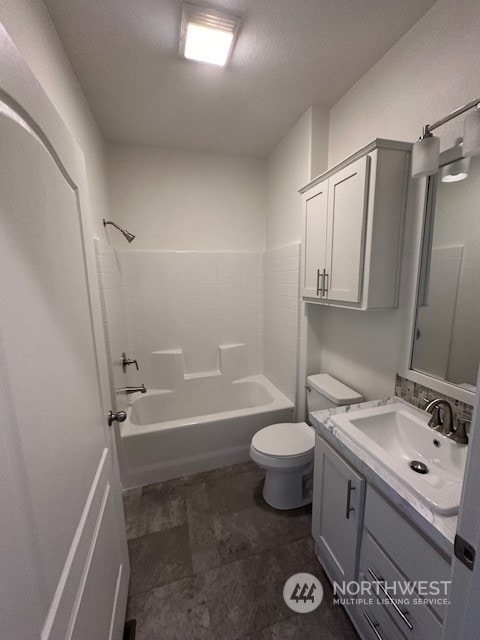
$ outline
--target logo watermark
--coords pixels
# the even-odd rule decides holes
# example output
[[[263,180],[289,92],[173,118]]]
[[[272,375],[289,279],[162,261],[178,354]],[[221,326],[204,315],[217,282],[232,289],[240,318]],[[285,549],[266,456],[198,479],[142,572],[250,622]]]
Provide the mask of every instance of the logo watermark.
[[[289,608],[298,613],[308,613],[315,610],[322,602],[324,593],[323,588],[319,580],[311,574],[307,573],[299,573],[292,576],[286,581],[283,591],[283,595],[285,602]]]
[[[363,580],[337,583],[333,582],[334,604],[349,605],[372,605],[379,601],[385,605],[394,605],[400,606],[422,604],[426,604],[431,606],[446,605],[450,604],[449,597],[450,581],[387,581],[383,580],[373,581]]]

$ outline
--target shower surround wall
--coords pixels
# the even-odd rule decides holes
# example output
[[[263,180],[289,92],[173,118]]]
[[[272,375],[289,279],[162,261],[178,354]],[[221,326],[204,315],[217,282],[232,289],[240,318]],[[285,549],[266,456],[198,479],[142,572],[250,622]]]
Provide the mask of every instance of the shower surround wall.
[[[125,309],[128,337],[128,355],[139,360],[140,372],[131,372],[135,382],[144,382],[147,387],[158,388],[159,384],[151,354],[156,351],[182,349],[186,376],[219,371],[219,345],[245,343],[243,376],[262,373],[263,369],[263,281],[261,252],[223,253],[156,251],[119,251],[123,274]]]
[[[141,383],[153,388],[159,385],[151,352],[182,349],[186,375],[219,370],[218,346],[245,343],[242,372],[244,376],[262,373],[291,400],[295,400],[297,367],[299,351],[299,270],[300,244],[295,244],[264,252],[221,252],[217,253],[117,250],[103,240],[95,239],[95,246],[113,398],[117,387]],[[121,355],[124,350],[129,357],[139,359],[140,372],[131,365],[125,374],[120,364]],[[116,395],[117,410],[125,408],[126,396]]]
[[[300,266],[300,243],[290,245],[266,251],[263,255],[264,259],[264,372],[267,378],[291,400],[295,401],[296,392],[297,370],[299,358],[300,324],[300,299],[299,288]]]
[[[102,239],[95,238],[94,243],[103,319],[107,356],[109,363],[109,372],[111,395],[117,410],[125,410],[127,403],[126,396],[115,394],[115,389],[126,385],[129,376],[124,373],[120,363],[122,352],[127,349],[128,339],[124,302],[123,277],[120,259],[120,253]]]

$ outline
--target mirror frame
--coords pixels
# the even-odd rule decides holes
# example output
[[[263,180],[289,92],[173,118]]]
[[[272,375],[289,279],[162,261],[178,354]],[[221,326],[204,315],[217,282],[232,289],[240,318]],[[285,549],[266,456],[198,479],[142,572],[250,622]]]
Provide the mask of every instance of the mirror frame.
[[[415,272],[411,280],[413,288],[409,301],[409,317],[407,346],[408,350],[404,363],[404,369],[398,373],[403,377],[440,393],[471,405],[475,402],[476,394],[454,384],[415,370],[412,367],[419,299],[422,294],[422,287],[425,287],[425,262],[428,258],[425,253],[426,245],[433,230],[433,216],[435,201],[435,189],[438,179],[438,173],[419,181],[411,180],[410,187],[416,182],[421,186],[414,205],[415,222],[412,232],[412,260]],[[462,157],[462,149],[459,144],[444,151],[440,155],[440,167]]]

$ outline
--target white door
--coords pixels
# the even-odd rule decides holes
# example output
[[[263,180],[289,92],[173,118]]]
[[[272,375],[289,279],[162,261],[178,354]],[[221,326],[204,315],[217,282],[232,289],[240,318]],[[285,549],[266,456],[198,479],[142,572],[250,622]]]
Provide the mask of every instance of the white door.
[[[459,514],[456,549],[459,557],[453,557],[452,566],[451,604],[448,608],[444,625],[443,640],[478,640],[480,633],[480,496],[479,488],[480,468],[480,372],[477,381],[477,394],[471,430],[465,477]],[[468,546],[462,545],[462,540],[466,542]]]
[[[329,179],[328,192],[327,272],[326,283],[327,296],[329,300],[356,303],[361,300],[362,286],[367,205],[369,168],[369,156],[364,156],[336,174]]]
[[[321,438],[317,436],[315,451],[313,507],[312,518],[312,532],[323,564],[332,580],[343,581],[354,581],[357,576],[365,494],[365,479],[360,475]]]
[[[4,640],[69,640],[121,640],[129,571],[118,475],[107,422],[104,391],[108,386],[104,356],[99,344],[101,333],[98,292],[94,289],[95,275],[92,237],[85,230],[86,185],[82,154],[3,28],[1,32],[2,64],[0,71],[0,504],[1,522],[0,565],[0,637]]]
[[[304,296],[321,298],[323,296],[325,268],[326,262],[327,228],[328,180],[316,187],[314,192],[309,196],[306,202],[304,240],[305,252],[304,275]]]

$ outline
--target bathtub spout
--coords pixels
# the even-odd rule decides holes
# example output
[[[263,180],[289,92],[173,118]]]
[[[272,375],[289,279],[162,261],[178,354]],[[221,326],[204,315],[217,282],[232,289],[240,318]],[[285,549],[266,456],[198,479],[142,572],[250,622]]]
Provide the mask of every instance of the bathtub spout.
[[[122,393],[127,395],[138,392],[145,393],[146,393],[147,389],[146,389],[144,384],[140,385],[142,386],[132,387],[127,387],[116,389],[116,393],[118,394],[122,394]]]

